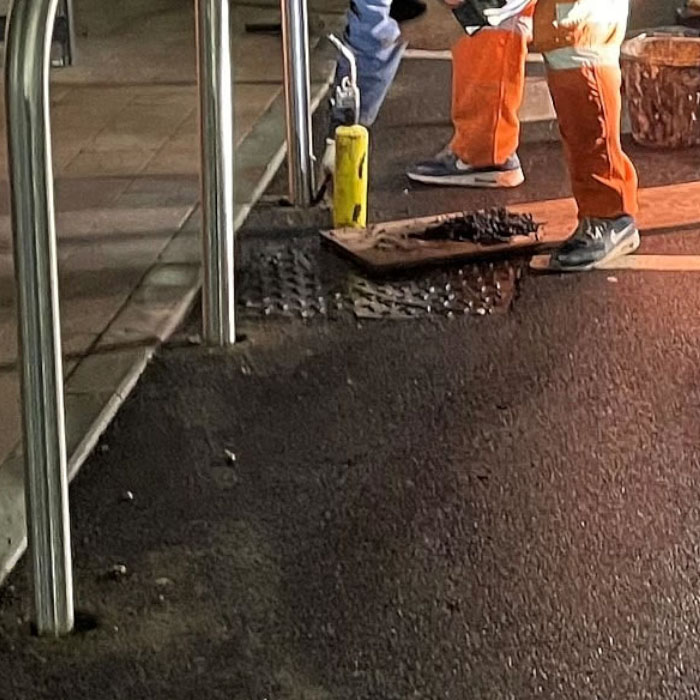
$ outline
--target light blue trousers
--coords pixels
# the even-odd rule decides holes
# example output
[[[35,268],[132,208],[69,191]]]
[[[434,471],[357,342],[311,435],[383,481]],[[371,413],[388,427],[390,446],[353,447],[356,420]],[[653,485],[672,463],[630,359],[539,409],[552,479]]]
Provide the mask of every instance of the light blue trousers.
[[[357,61],[358,83],[360,94],[360,109],[359,122],[365,126],[371,126],[376,119],[382,104],[397,72],[405,46],[401,39],[398,23],[389,16],[391,0],[351,0],[351,5],[347,15],[347,23],[343,39],[346,44],[353,52]],[[346,60],[340,57],[336,72],[336,86],[350,72]],[[331,122],[333,131],[338,124],[332,115]]]

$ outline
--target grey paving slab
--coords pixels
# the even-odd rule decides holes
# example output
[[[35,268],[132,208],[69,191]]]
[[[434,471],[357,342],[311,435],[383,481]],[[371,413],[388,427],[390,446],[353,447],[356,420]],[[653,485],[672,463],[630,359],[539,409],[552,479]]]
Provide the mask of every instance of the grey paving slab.
[[[16,455],[12,457],[5,457],[0,472],[0,534],[0,549],[7,554],[0,559],[0,581],[9,573],[26,546],[26,532],[23,484],[24,480],[22,457]]]
[[[78,393],[67,392],[65,396],[66,418],[67,451],[72,454],[90,430],[97,416],[101,413],[111,400],[114,392],[110,389],[104,392]]]
[[[197,216],[197,223],[189,230],[183,230],[180,234],[162,254],[160,260],[165,263],[180,263],[199,264],[202,253],[202,237],[200,231],[200,220]]]
[[[0,252],[0,311],[11,311],[14,297],[14,268],[11,253],[7,252]]]
[[[115,202],[115,206],[108,208],[94,209],[83,211],[59,212],[57,219],[57,229],[59,240],[73,241],[84,236],[94,236],[95,240],[128,234],[135,234],[151,232],[174,232],[180,227],[194,206],[195,200],[178,202],[171,205],[159,199],[140,206],[121,206],[121,202]],[[10,222],[6,219],[0,221],[0,230]]]
[[[77,357],[82,357],[87,349],[100,335],[106,326],[120,310],[130,294],[130,290],[113,285],[111,289],[103,291],[99,297],[92,298],[82,295],[62,299],[61,308],[62,335],[64,342],[64,354],[75,355],[82,349]],[[79,338],[86,342],[89,338],[91,343],[85,343],[82,348],[78,347]],[[16,359],[16,347],[12,357]]]
[[[161,176],[151,175],[133,179],[123,192],[119,196],[115,202],[118,207],[128,209],[141,209],[145,207],[159,207],[188,206],[199,197],[199,179],[196,173],[182,175],[166,174]]]
[[[4,367],[0,371],[0,464],[18,443],[20,434],[20,422],[19,381],[16,372]]]
[[[169,307],[178,302],[182,295],[183,290],[192,288],[198,283],[200,271],[199,260],[191,262],[173,262],[168,259],[172,256],[161,255],[158,262],[143,278],[139,286],[132,295],[130,299],[132,303],[147,307]]]
[[[148,151],[136,148],[115,151],[109,150],[105,151],[93,150],[88,147],[79,151],[63,168],[63,172],[70,176],[105,176],[125,174],[137,174],[141,172],[155,155],[157,151],[157,146]]]
[[[55,199],[56,207],[59,212],[100,209],[105,208],[111,208],[115,202],[130,185],[131,177],[92,177],[74,178],[62,177],[55,181]]]
[[[286,147],[276,136],[284,125],[284,98],[281,93],[271,105],[266,119],[259,121],[239,149],[237,155],[236,184],[234,195],[237,203],[242,206],[249,206],[262,194],[260,183],[268,183],[282,161]],[[329,80],[311,85],[312,105],[316,108],[327,91]]]
[[[0,371],[7,372],[14,372],[17,355],[17,343],[16,326],[14,313],[8,313],[0,312]],[[3,400],[2,395],[0,395],[0,404]]]
[[[156,344],[165,340],[171,327],[171,320],[182,300],[190,291],[198,287],[199,279],[199,268],[193,265],[170,265],[157,267],[161,277],[172,276],[174,284],[163,284],[145,283],[130,297],[128,305],[123,309],[119,316],[101,336],[96,346],[97,352],[106,347],[116,347],[152,343]]]
[[[128,377],[134,366],[145,362],[149,354],[149,349],[137,344],[131,347],[102,348],[99,352],[95,352],[84,358],[71,374],[66,385],[66,392],[70,394],[89,394],[96,393],[100,394],[112,391],[121,384]]]
[[[67,328],[65,323],[63,323],[62,334],[62,350],[65,359],[69,359],[78,360],[84,356],[96,342],[100,336],[100,333],[88,332],[81,332],[81,329],[73,330]],[[91,324],[93,328],[95,324]],[[105,316],[102,316],[103,321]]]

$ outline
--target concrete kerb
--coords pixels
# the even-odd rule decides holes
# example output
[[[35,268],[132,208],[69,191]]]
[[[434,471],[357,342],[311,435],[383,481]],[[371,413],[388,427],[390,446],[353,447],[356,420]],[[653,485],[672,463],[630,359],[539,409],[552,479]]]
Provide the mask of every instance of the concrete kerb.
[[[187,220],[169,241],[156,262],[146,273],[140,283],[100,337],[107,338],[124,326],[124,320],[132,313],[149,281],[174,264],[191,268],[194,273],[189,284],[177,287],[177,298],[173,298],[166,318],[150,333],[130,344],[121,347],[100,341],[73,368],[66,382],[67,442],[69,450],[69,479],[74,478],[124,401],[130,393],[161,343],[169,337],[190,312],[200,290],[199,260],[182,259],[183,240],[198,235],[198,207],[193,205]],[[235,226],[240,229],[251,210],[268,186],[283,162],[286,152],[284,140],[284,99],[281,92],[238,147],[239,185]],[[17,444],[0,465],[0,585],[13,569],[27,548],[23,480],[23,459],[19,435]],[[330,63],[327,79],[312,85],[312,111],[318,109],[332,82]],[[319,52],[323,62],[327,53],[321,48]],[[93,370],[101,364],[99,374]]]

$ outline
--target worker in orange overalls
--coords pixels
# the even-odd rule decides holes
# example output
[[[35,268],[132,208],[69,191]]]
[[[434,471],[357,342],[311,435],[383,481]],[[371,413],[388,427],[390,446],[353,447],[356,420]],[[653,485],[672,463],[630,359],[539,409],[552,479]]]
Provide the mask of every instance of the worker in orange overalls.
[[[529,41],[544,55],[549,86],[558,118],[580,222],[572,237],[552,257],[552,268],[564,270],[588,270],[639,247],[639,233],[635,223],[638,183],[634,167],[622,149],[620,139],[621,101],[620,47],[626,31],[629,0],[506,0],[504,7],[485,11],[488,25],[461,39],[453,49],[453,119],[455,134],[448,148],[430,160],[419,163],[407,171],[411,179],[428,184],[503,188],[519,186],[525,178],[517,155],[519,139],[518,112],[524,92],[526,55]]]

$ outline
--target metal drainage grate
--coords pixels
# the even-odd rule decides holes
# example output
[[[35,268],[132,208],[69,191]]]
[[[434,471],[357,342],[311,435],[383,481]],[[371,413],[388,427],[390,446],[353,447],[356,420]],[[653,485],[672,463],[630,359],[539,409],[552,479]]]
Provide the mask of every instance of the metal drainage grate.
[[[437,270],[409,278],[391,280],[381,283],[354,275],[350,281],[350,295],[357,318],[414,318],[439,315],[450,318],[460,315],[484,315],[507,309],[513,298],[519,272],[513,265],[500,263],[483,266],[470,265]]]
[[[322,256],[318,250],[310,251],[288,246],[282,249],[258,254],[243,276],[243,284],[239,294],[239,302],[252,316],[294,318],[302,319],[352,317],[359,319],[389,319],[400,320],[440,316],[450,318],[467,315],[483,315],[507,310],[514,297],[523,266],[509,262],[461,265],[426,271],[417,271],[379,280],[362,275],[353,268],[344,266],[325,279]]]
[[[248,309],[263,316],[298,317],[304,319],[320,316],[326,316],[328,312],[328,298],[322,287],[318,262],[307,253],[295,248],[288,247],[273,253],[261,253],[254,258],[250,267],[244,274],[243,288],[239,293],[240,302]]]

